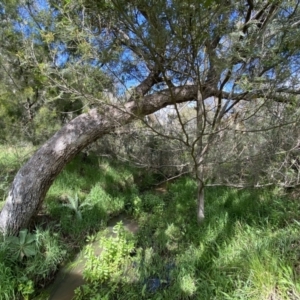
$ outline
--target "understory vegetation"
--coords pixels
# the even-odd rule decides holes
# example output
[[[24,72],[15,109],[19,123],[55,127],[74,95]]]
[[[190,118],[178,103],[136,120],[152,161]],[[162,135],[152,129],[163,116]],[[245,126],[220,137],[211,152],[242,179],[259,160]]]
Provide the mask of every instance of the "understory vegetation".
[[[86,283],[76,290],[75,299],[300,299],[300,252],[299,233],[300,219],[299,214],[300,204],[297,192],[287,194],[277,189],[239,189],[219,187],[206,188],[206,218],[200,228],[194,216],[196,204],[195,197],[197,186],[195,181],[188,176],[157,186],[163,180],[158,175],[92,154],[88,155],[79,154],[59,176],[47,194],[46,200],[38,215],[27,229],[21,230],[18,236],[5,238],[0,245],[0,299],[49,299],[45,288],[53,279],[60,265],[64,262],[71,261],[75,254],[83,250],[86,260],[83,274]],[[7,183],[23,161],[34,149],[27,148],[14,149],[2,146],[0,157],[2,183]],[[108,219],[123,213],[137,221],[140,230],[134,235],[126,231],[121,222],[114,227],[115,236],[107,237],[105,229]],[[100,256],[95,255],[89,241],[98,241],[104,249]],[[2,184],[0,193],[3,201],[8,189],[7,184]]]

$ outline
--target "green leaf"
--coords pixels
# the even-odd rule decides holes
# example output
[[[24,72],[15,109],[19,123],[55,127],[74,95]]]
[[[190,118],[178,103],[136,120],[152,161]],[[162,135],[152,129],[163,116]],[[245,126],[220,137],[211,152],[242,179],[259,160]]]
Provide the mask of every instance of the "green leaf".
[[[37,251],[35,244],[29,244],[31,245],[27,245],[23,248],[23,252],[25,256],[32,256],[36,255]]]
[[[27,234],[25,241],[26,244],[28,244],[32,243],[36,241],[36,235],[34,234],[28,233],[30,234]]]
[[[7,238],[8,243],[14,245],[19,245],[19,238],[15,236],[11,236]]]
[[[24,244],[26,239],[27,233],[28,232],[26,228],[25,230],[21,230],[19,233],[19,242],[20,244]]]

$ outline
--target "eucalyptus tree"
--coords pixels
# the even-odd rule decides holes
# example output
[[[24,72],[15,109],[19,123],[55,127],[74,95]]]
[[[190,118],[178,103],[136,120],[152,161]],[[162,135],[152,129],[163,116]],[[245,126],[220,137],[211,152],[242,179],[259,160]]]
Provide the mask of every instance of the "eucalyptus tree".
[[[0,38],[1,40],[0,47],[0,116],[1,140],[6,139],[8,134],[9,133],[13,132],[12,125],[22,114],[22,105],[17,97],[22,89],[20,81],[15,77],[20,77],[21,70],[16,53],[21,45],[21,35],[14,32],[12,23],[18,17],[14,12],[14,3],[8,3],[9,5],[3,5],[3,2],[0,6],[0,21],[1,25]]]
[[[27,21],[22,19],[22,12],[18,13],[18,1],[5,1],[0,4],[0,20],[1,24],[0,37],[1,41],[0,46],[0,116],[1,139],[9,143],[13,143],[21,141],[30,141],[36,144],[41,141],[45,141],[44,137],[48,138],[56,132],[59,128],[55,112],[57,105],[51,101],[54,96],[54,90],[49,91],[45,85],[46,78],[35,66],[24,49],[27,45],[24,42],[28,34],[25,28]],[[35,53],[46,60],[47,56],[47,49],[41,44],[35,47]]]
[[[195,174],[198,184],[198,204],[197,217],[200,222],[204,217],[204,203],[205,169],[208,157],[224,139],[229,131],[233,132],[244,119],[250,119],[265,106],[274,103],[294,103],[300,91],[298,74],[299,58],[298,44],[299,30],[299,1],[261,1],[219,1],[215,0],[199,1],[160,0],[64,1],[51,0],[40,7],[36,1],[27,2],[24,7],[33,21],[31,32],[24,40],[24,61],[31,61],[37,70],[47,78],[44,84],[59,89],[58,99],[66,93],[75,99],[84,100],[89,110],[70,121],[42,146],[18,172],[13,182],[5,204],[0,214],[0,229],[6,233],[15,232],[26,225],[30,218],[36,213],[53,181],[68,161],[90,143],[109,133],[116,131],[122,126],[171,105],[179,128],[166,134],[155,129],[162,137],[181,141],[190,152],[194,165]],[[195,112],[191,116],[196,122],[186,122],[178,106],[182,102],[191,102]],[[41,43],[47,47],[51,63],[46,62],[43,57],[36,54]],[[108,88],[114,91],[117,97],[126,93],[129,97],[111,98],[103,91],[108,77]],[[239,111],[242,118],[233,118],[235,108]],[[52,20],[47,25],[46,20]]]

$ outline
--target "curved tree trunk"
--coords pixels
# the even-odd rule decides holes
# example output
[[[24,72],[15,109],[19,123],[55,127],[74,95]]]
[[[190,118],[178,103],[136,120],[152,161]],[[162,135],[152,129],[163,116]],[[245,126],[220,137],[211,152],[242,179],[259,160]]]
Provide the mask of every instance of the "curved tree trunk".
[[[17,173],[12,184],[5,204],[0,214],[0,232],[7,234],[13,234],[17,232],[22,228],[26,227],[29,221],[36,213],[44,199],[47,192],[54,180],[68,162],[85,147],[99,138],[104,135],[111,132],[116,128],[143,116],[150,114],[170,104],[194,100],[198,89],[194,86],[177,87],[172,90],[168,90],[145,96],[141,96],[149,91],[154,79],[149,76],[145,81],[136,88],[138,96],[133,100],[128,102],[120,108],[109,106],[101,112],[94,109],[87,113],[81,115],[74,119],[60,130],[41,147],[21,169]]]

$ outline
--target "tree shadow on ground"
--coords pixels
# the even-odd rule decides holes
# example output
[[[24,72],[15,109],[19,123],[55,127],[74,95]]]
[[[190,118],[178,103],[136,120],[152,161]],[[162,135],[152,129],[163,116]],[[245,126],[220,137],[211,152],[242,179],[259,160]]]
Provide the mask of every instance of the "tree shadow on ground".
[[[177,183],[164,194],[150,193],[143,199],[148,206],[145,216],[139,220],[140,229],[137,235],[137,249],[140,248],[138,265],[130,269],[136,272],[138,267],[138,276],[130,283],[122,283],[120,287],[117,287],[111,299],[125,299],[130,295],[130,299],[139,299],[142,291],[147,299],[162,297],[159,299],[170,299],[176,295],[177,299],[211,299],[219,295],[236,289],[235,282],[237,267],[243,264],[243,253],[220,265],[221,258],[226,249],[236,242],[237,234],[248,229],[260,231],[266,227],[279,228],[284,225],[285,215],[277,213],[281,202],[273,199],[262,191],[252,190],[240,191],[226,188],[212,189],[206,191],[206,219],[199,227],[196,221],[196,205],[194,199],[196,192],[196,187],[192,182],[182,180],[183,183]],[[197,287],[194,291],[194,283]],[[173,267],[168,269],[168,265]]]
[[[220,266],[221,257],[228,248],[235,243],[240,233],[249,229],[254,232],[264,230],[265,227],[280,228],[285,225],[285,214],[278,214],[282,200],[270,197],[271,191],[261,191],[252,189],[240,190],[223,188],[215,189],[207,189],[206,194],[206,219],[199,227],[196,221],[196,204],[194,200],[196,195],[196,187],[187,182],[183,184],[177,184],[168,197],[167,206],[174,209],[166,208],[161,216],[151,217],[147,220],[149,226],[144,232],[146,236],[152,233],[152,242],[150,238],[146,246],[153,248],[159,256],[163,256],[167,259],[175,254],[189,272],[191,276],[198,278],[198,287],[202,292],[201,299],[208,299],[215,296],[217,289],[227,290],[231,288],[228,280],[223,280],[224,284],[222,287],[222,277],[231,276],[236,276],[233,265],[239,266],[242,262],[238,255],[229,262]],[[173,250],[167,249],[170,242],[170,235],[166,234],[169,228],[173,223],[181,236],[178,248]],[[176,269],[183,269],[178,265]],[[208,286],[207,282],[214,283]],[[205,297],[203,291],[207,292]],[[173,240],[177,238],[173,236]]]

